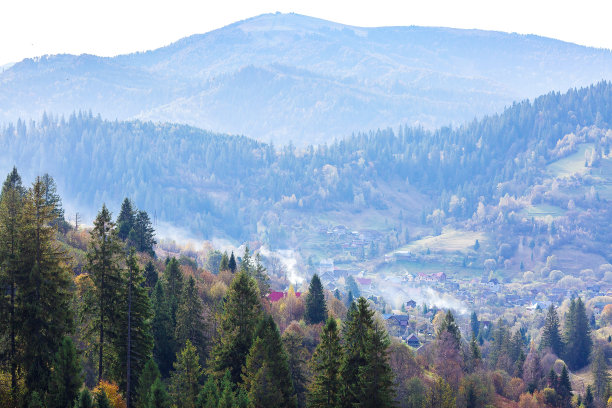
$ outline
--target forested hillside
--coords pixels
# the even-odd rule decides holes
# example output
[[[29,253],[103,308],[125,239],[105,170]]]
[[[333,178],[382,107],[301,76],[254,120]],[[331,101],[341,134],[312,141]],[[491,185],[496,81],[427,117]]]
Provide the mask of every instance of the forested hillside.
[[[604,337],[612,317],[612,309],[606,308],[595,319],[596,297],[585,302],[579,297],[564,301],[562,305],[519,315],[500,312],[494,324],[472,312],[469,318],[434,306],[413,304],[396,316],[425,320],[429,338],[423,345],[416,337],[389,336],[397,327],[379,309],[377,297],[353,297],[352,291],[326,291],[316,273],[299,293],[291,285],[283,292],[270,291],[280,283],[270,276],[260,252],[252,254],[247,246],[240,257],[224,252],[216,269],[199,267],[189,257],[158,259],[152,249],[155,243],[150,222],[125,199],[116,218],[102,204],[91,229],[74,229],[64,222],[61,202],[51,176],[38,177],[27,188],[15,168],[7,175],[0,196],[0,286],[4,294],[0,299],[0,408],[53,408],[303,408],[433,408],[540,407],[547,408],[598,407],[612,401],[607,361],[612,337]],[[581,377],[588,365],[591,378],[586,386]]]
[[[258,237],[257,223],[267,224],[294,208],[311,215],[333,210],[357,212],[370,208],[400,211],[402,207],[393,201],[391,191],[427,197],[410,211],[413,222],[422,221],[437,208],[443,210],[446,216],[464,219],[472,217],[480,203],[495,203],[506,194],[521,195],[548,176],[547,164],[575,152],[576,142],[561,149],[569,135],[591,129],[588,138],[599,158],[607,156],[611,139],[607,131],[612,120],[612,83],[602,83],[563,94],[553,93],[535,99],[514,104],[503,112],[457,128],[444,128],[431,132],[421,128],[401,127],[397,130],[386,129],[357,134],[338,142],[301,149],[292,146],[276,147],[244,137],[220,135],[181,125],[110,121],[83,112],[60,118],[44,115],[40,121],[21,121],[3,127],[0,135],[1,167],[8,170],[16,164],[27,178],[44,173],[59,174],[58,187],[67,203],[92,217],[95,210],[91,203],[118,203],[126,196],[159,220],[182,226],[205,238],[228,237],[241,240]]]
[[[291,140],[299,147],[348,136],[353,132],[403,124],[418,125],[431,129],[451,123],[457,125],[484,115],[499,112],[514,101],[612,79],[612,53],[608,50],[590,48],[541,37],[487,31],[426,27],[354,27],[294,14],[265,14],[204,34],[194,35],[155,50],[109,58],[86,55],[57,55],[23,60],[0,74],[0,122],[15,121],[19,118],[39,118],[44,111],[67,115],[80,109],[102,114],[102,118],[126,120],[138,119],[187,124],[214,131],[246,135],[263,141],[286,145]]]

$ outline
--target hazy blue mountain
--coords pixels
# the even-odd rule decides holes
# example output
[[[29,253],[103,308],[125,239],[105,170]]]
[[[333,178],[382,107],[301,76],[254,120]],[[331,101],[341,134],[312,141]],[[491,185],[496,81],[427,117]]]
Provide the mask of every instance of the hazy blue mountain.
[[[612,78],[612,52],[539,37],[486,31],[415,27],[359,28],[294,14],[267,14],[236,23],[205,34],[194,35],[157,50],[108,58],[85,55],[58,55],[25,60],[0,73],[0,121],[40,117],[44,111],[65,115],[80,109],[93,111],[109,119],[138,119],[184,123],[219,132],[242,134],[266,141],[304,145],[346,136],[353,132],[407,123],[431,128],[450,123],[459,123],[501,110],[514,101],[556,90],[564,90]]]
[[[456,128],[445,127],[434,131],[407,127],[358,134],[328,145],[296,149],[289,145],[280,148],[242,136],[227,136],[183,125],[137,121],[109,121],[85,112],[60,119],[46,115],[36,122],[19,122],[0,128],[0,170],[7,174],[15,164],[26,181],[46,172],[55,177],[64,202],[90,220],[103,202],[115,211],[126,195],[161,221],[190,230],[195,235],[208,238],[261,239],[280,247],[325,223],[346,217],[354,221],[360,218],[380,219],[372,229],[388,230],[438,228],[455,220],[478,219],[478,224],[489,222],[482,212],[491,214],[492,222],[510,223],[502,228],[533,228],[530,218],[567,215],[567,219],[576,221],[576,226],[568,225],[564,231],[589,231],[589,242],[597,243],[612,238],[610,224],[591,219],[575,220],[578,216],[607,218],[612,198],[612,82],[602,82],[587,88],[545,95],[534,100],[514,104],[505,111]],[[488,211],[480,209],[481,205],[492,206]],[[550,226],[554,217],[542,225]]]

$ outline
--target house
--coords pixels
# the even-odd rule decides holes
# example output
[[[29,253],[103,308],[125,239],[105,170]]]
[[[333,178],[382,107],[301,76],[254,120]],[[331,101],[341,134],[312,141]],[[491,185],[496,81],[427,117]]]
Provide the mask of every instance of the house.
[[[437,273],[429,274],[419,273],[416,278],[415,280],[417,281],[426,282],[442,282],[446,281],[446,274],[443,272],[439,272]]]
[[[268,300],[271,302],[276,302],[287,296],[287,292],[273,291],[268,294]],[[301,296],[301,292],[294,292],[297,299]]]
[[[334,263],[333,259],[325,259],[320,261],[319,270],[319,274],[322,275],[326,272],[329,272],[333,274],[334,270]]]
[[[496,279],[498,278],[492,278],[487,282],[487,286],[491,291],[495,292],[499,291],[500,285],[498,280]]]
[[[408,325],[409,321],[409,316],[407,315],[398,315],[394,314],[389,316],[386,320],[387,324],[405,329]]]
[[[406,342],[410,347],[415,348],[419,348],[421,345],[419,340],[417,336],[413,333],[407,337]]]
[[[283,298],[285,296],[284,292],[277,291],[273,291],[268,294],[268,300],[270,300],[272,302],[276,302]]]
[[[323,283],[324,282],[330,283],[335,281],[335,277],[334,276],[333,271],[326,271],[320,275],[320,279]]]
[[[355,279],[357,283],[361,286],[368,287],[372,284],[372,279],[360,277],[356,277]]]
[[[411,299],[412,300],[407,301],[405,304],[406,307],[413,308],[417,306],[417,305],[416,301],[415,301]]]

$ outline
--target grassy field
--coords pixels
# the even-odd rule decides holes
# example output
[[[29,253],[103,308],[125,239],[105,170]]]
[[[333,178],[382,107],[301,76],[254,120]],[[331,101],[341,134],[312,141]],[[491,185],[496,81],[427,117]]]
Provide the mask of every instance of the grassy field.
[[[547,172],[555,177],[564,177],[569,176],[575,173],[585,173],[588,169],[584,166],[585,162],[585,153],[593,149],[594,145],[590,143],[580,145],[578,151],[564,158],[558,160],[547,165]]]
[[[530,218],[532,217],[536,219],[543,219],[550,215],[551,217],[556,218],[564,215],[566,211],[559,207],[548,204],[539,204],[537,205],[531,205],[522,210],[522,214]]]
[[[435,236],[429,236],[412,242],[400,248],[395,252],[406,252],[421,253],[428,249],[432,252],[441,253],[455,253],[457,252],[466,253],[473,249],[476,240],[478,240],[481,246],[487,244],[487,237],[484,232],[474,231],[459,230],[451,228],[444,228],[441,235]]]

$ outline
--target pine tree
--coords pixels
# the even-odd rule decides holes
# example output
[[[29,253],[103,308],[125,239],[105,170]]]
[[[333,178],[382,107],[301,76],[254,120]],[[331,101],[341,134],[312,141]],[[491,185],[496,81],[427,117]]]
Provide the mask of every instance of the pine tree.
[[[118,354],[117,363],[114,368],[114,377],[117,383],[124,389],[128,407],[132,407],[132,392],[136,385],[141,372],[152,354],[153,340],[151,329],[151,322],[152,312],[147,290],[144,285],[145,278],[139,266],[133,249],[132,248],[126,262],[127,269],[123,278],[124,284],[120,294],[123,300],[119,315],[121,321],[125,322],[123,331],[119,332],[114,341],[114,348]]]
[[[372,408],[379,407],[390,407],[394,406],[394,389],[393,374],[389,364],[387,352],[390,342],[388,334],[384,328],[375,323],[368,333],[369,340],[367,344],[365,357],[366,365],[359,367],[359,403],[355,406]]]
[[[226,298],[218,327],[218,340],[213,347],[210,365],[211,371],[218,377],[222,376],[226,369],[230,370],[232,382],[238,384],[241,380],[242,367],[246,364],[246,359],[252,344],[254,331],[261,314],[261,307],[257,283],[246,273],[240,272],[234,278],[227,293]]]
[[[54,215],[49,225],[51,225],[65,231],[66,223],[64,217],[64,212],[61,199],[57,191],[57,186],[53,178],[49,174],[45,173],[40,179],[43,184],[44,192],[45,190],[44,201],[46,206],[53,208],[52,214]]]
[[[227,254],[227,251],[225,251],[222,255],[222,256],[219,267],[219,272],[230,270],[229,265],[229,258]],[[213,271],[212,271],[213,273],[215,272]]]
[[[174,331],[170,316],[169,307],[165,294],[163,282],[158,281],[153,291],[152,300],[153,317],[152,322],[152,331],[154,342],[153,355],[163,378],[168,378],[174,360],[174,350],[175,348],[172,335]]]
[[[28,399],[28,402],[27,407],[30,408],[45,408],[42,399],[40,395],[37,391],[32,391]]]
[[[184,280],[183,274],[180,268],[179,262],[173,256],[167,263],[163,274],[165,287],[164,287],[168,305],[171,322],[173,329],[176,325],[176,314],[180,300],[181,295],[183,294]]]
[[[477,370],[481,363],[481,353],[475,337],[472,337],[470,343],[469,354],[467,360],[467,368],[468,372],[472,373]]]
[[[243,372],[243,387],[248,394],[250,402],[255,406],[260,407],[270,406],[270,401],[275,402],[273,406],[286,407],[295,407],[297,402],[289,371],[287,354],[284,349],[279,331],[272,317],[267,315],[259,322],[254,335],[255,339],[249,352]]]
[[[91,394],[88,388],[84,387],[81,391],[78,396],[78,398],[75,403],[74,408],[93,408],[93,402]]]
[[[24,340],[22,345],[23,363],[26,369],[25,384],[29,392],[38,391],[40,395],[44,395],[48,385],[50,366],[63,338],[72,328],[73,320],[71,304],[72,298],[71,290],[72,281],[70,272],[67,267],[67,256],[55,239],[55,229],[49,225],[55,219],[54,208],[45,204],[45,192],[42,180],[38,178],[25,195],[21,216],[21,230],[19,242],[19,253],[21,275],[17,282],[17,303],[21,305],[20,334]]]
[[[136,406],[143,408],[147,406],[150,397],[150,393],[154,384],[156,380],[161,379],[161,374],[155,362],[151,357],[146,363],[138,380],[138,386],[135,391],[136,399]]]
[[[608,368],[607,361],[603,347],[601,345],[594,348],[592,358],[592,365],[591,370],[593,374],[594,382],[593,386],[594,390],[594,393],[598,400],[604,400],[607,391],[610,384],[610,375],[608,372]]]
[[[475,338],[478,336],[480,324],[477,315],[475,311],[473,311],[470,318],[470,325],[472,337]]]
[[[247,244],[243,256],[240,262],[240,272],[244,272],[252,275],[253,267],[249,248]]]
[[[456,398],[450,385],[443,379],[439,377],[431,388],[427,400],[427,407],[446,408],[456,408]]]
[[[595,407],[594,402],[594,398],[591,385],[588,385],[586,391],[584,402],[584,404],[585,408],[593,408]]]
[[[171,408],[172,406],[171,399],[166,390],[166,388],[160,378],[157,378],[151,387],[146,405],[143,406],[143,408]]]
[[[545,323],[542,334],[540,345],[540,350],[546,348],[550,348],[553,353],[560,357],[562,356],[563,348],[563,344],[560,332],[559,318],[555,307],[551,304],[548,310]]]
[[[258,284],[260,295],[264,298],[270,291],[270,279],[266,273],[266,269],[261,262],[261,258],[259,254],[256,254],[255,267],[253,273],[253,275]]]
[[[93,295],[96,301],[89,305],[85,313],[89,315],[89,335],[98,337],[93,342],[98,352],[98,382],[105,378],[106,372],[112,361],[108,361],[112,355],[109,349],[120,334],[120,328],[114,323],[120,320],[122,305],[120,301],[123,288],[125,284],[120,265],[123,252],[111,219],[111,215],[104,204],[94,223],[94,227],[90,234],[91,238],[87,254],[87,268],[93,283]]]
[[[233,390],[233,384],[231,380],[231,374],[229,370],[226,370],[221,382],[221,392],[218,404],[218,408],[234,408],[236,404],[235,403],[235,394]]]
[[[343,407],[352,407],[359,402],[360,391],[359,386],[359,369],[367,364],[366,358],[368,345],[370,339],[369,332],[373,327],[373,312],[370,308],[365,298],[361,297],[357,300],[357,304],[351,307],[348,312],[343,335],[344,345],[344,355],[340,367],[343,388],[342,391],[341,403]]]
[[[566,316],[565,334],[566,344],[566,348],[565,359],[569,367],[575,370],[580,369],[588,364],[588,360],[592,349],[592,340],[590,336],[590,327],[584,303],[580,298],[571,300],[569,310]]]
[[[310,363],[313,376],[308,395],[308,406],[315,408],[335,408],[340,406],[341,393],[339,368],[341,360],[342,353],[336,320],[330,317],[327,322],[322,331],[319,345],[316,348]]]
[[[563,401],[566,406],[571,399],[572,395],[572,391],[571,384],[568,371],[566,366],[564,364],[561,374],[558,379],[556,391],[561,401]]]
[[[460,331],[454,319],[452,312],[448,310],[441,325],[437,334],[439,339],[444,332],[449,332],[455,340],[458,348],[460,344],[461,335]]]
[[[111,403],[108,397],[103,389],[100,389],[95,395],[95,408],[111,408]]]
[[[121,206],[121,210],[116,222],[117,226],[117,234],[118,238],[124,241],[128,239],[130,232],[134,226],[136,216],[135,211],[131,202],[128,198],[125,198]]]
[[[197,403],[197,408],[217,408],[219,404],[220,393],[218,385],[213,376],[208,376],[207,380],[204,385],[198,396]]]
[[[237,269],[237,265],[235,257],[233,252],[232,250],[228,263],[229,270],[233,273],[235,273]]]
[[[129,238],[130,244],[134,246],[139,252],[143,252],[155,257],[155,253],[153,247],[157,243],[154,237],[155,231],[147,212],[140,210],[142,211],[137,211],[132,229],[129,234]]]
[[[314,274],[311,280],[308,293],[306,297],[305,306],[305,313],[304,317],[306,322],[309,324],[316,324],[325,322],[327,318],[327,311],[322,284],[317,274]]]
[[[172,396],[177,406],[188,408],[195,408],[200,386],[200,380],[203,373],[199,361],[196,349],[188,339],[185,346],[177,356],[174,366],[174,371],[171,378],[172,390]]]
[[[0,296],[0,319],[0,337],[6,338],[6,350],[0,350],[7,358],[10,369],[11,385],[11,396],[13,405],[17,405],[17,395],[18,391],[17,378],[17,372],[21,357],[18,353],[19,348],[17,342],[18,331],[20,327],[19,322],[20,314],[18,310],[16,295],[17,291],[17,283],[21,269],[19,263],[19,240],[22,205],[25,193],[21,180],[16,168],[10,172],[3,185],[0,197],[0,266],[0,287],[5,288],[7,296]],[[0,342],[0,347],[4,347],[4,342]]]
[[[203,304],[196,287],[194,278],[190,276],[181,298],[176,317],[175,339],[178,345],[184,345],[188,339],[195,347],[200,358],[204,361],[206,354],[206,341],[204,333],[206,327],[206,323],[204,319],[204,309]]]
[[[78,395],[83,382],[83,378],[81,370],[80,360],[72,340],[70,337],[65,337],[62,341],[60,348],[55,355],[50,376],[47,397],[47,401],[46,408],[62,408],[71,407]]]
[[[145,285],[148,289],[150,294],[151,293],[158,281],[158,274],[156,269],[155,266],[152,261],[148,261],[145,267],[144,273],[145,277]]]
[[[308,383],[306,361],[308,352],[303,344],[304,336],[300,333],[294,330],[285,330],[282,336],[282,341],[288,357],[288,364],[291,378],[297,397],[299,408],[303,408],[305,404],[305,396]]]

